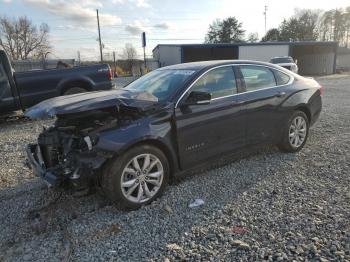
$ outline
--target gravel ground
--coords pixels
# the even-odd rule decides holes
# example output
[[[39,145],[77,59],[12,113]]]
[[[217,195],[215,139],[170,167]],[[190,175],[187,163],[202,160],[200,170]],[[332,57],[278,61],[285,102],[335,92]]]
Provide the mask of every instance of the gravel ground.
[[[277,261],[289,260],[302,261],[350,261],[350,192],[349,188],[350,142],[350,76],[330,76],[318,78],[324,87],[324,109],[320,119],[311,130],[308,142],[303,150],[296,154],[283,154],[273,147],[262,148],[245,158],[224,164],[178,180],[167,189],[163,197],[150,205],[135,211],[123,212],[108,204],[105,199],[97,194],[75,199],[71,194],[48,190],[42,181],[34,177],[26,166],[23,145],[35,140],[43,124],[48,126],[49,122],[32,122],[21,119],[0,123],[0,261],[144,261],[202,260],[221,261],[233,260],[250,261],[262,260]],[[205,201],[204,205],[191,209],[187,205],[198,197]]]

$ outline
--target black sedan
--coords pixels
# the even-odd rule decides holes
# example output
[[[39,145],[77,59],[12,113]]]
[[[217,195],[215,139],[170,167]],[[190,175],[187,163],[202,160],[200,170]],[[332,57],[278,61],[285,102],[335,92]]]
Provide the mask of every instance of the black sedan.
[[[250,61],[209,61],[175,65],[156,70],[138,79],[124,88],[111,91],[78,94],[46,100],[27,111],[26,115],[32,118],[44,118],[56,115],[56,121],[54,125],[44,130],[39,136],[37,144],[28,145],[27,151],[28,157],[35,173],[54,186],[72,185],[79,191],[99,185],[109,198],[123,207],[136,208],[151,202],[163,192],[170,178],[188,169],[251,145],[262,144],[276,144],[283,152],[297,152],[305,146],[310,126],[318,119],[322,105],[322,87],[313,79],[300,76],[274,64]]]

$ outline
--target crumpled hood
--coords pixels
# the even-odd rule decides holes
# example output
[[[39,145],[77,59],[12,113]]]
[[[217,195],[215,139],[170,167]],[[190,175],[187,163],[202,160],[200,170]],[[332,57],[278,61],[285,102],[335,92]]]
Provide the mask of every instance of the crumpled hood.
[[[123,89],[99,92],[90,92],[58,97],[46,100],[26,110],[25,115],[26,116],[33,119],[43,119],[55,116],[56,115],[60,115],[83,112],[96,109],[108,108],[115,106],[125,106],[135,108],[141,111],[144,111],[158,103],[157,97],[145,92],[134,92]]]

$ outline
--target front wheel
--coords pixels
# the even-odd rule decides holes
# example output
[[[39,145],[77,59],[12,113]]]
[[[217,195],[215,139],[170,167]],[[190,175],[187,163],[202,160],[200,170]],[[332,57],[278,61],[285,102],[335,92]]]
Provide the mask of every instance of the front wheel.
[[[122,208],[128,208],[135,209],[147,204],[148,204],[160,196],[168,183],[170,171],[167,158],[161,150],[151,145],[140,145],[129,150],[121,156],[112,159],[103,172],[102,183],[102,189],[111,200]]]
[[[282,140],[280,144],[278,144],[279,149],[285,152],[296,152],[302,149],[305,144],[306,143],[309,131],[309,122],[308,118],[304,112],[300,111],[295,111],[288,120],[287,124],[284,128],[282,136]]]

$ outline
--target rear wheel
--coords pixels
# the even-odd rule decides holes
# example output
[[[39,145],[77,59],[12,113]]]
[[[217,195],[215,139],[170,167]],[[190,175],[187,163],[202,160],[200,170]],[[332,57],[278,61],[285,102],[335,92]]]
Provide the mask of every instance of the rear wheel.
[[[304,112],[300,111],[295,111],[291,116],[288,121],[285,127],[284,126],[282,141],[280,144],[278,144],[279,149],[285,152],[296,152],[302,149],[305,144],[306,143],[309,131],[309,122],[308,118]]]
[[[80,93],[87,92],[87,90],[83,88],[79,87],[72,87],[68,89],[62,94],[65,95],[70,95]]]
[[[107,166],[103,173],[102,182],[102,189],[110,199],[121,207],[134,209],[150,203],[162,194],[168,182],[170,173],[168,161],[163,152],[157,148],[149,145],[142,145],[137,147],[132,148],[121,156],[113,159]]]

